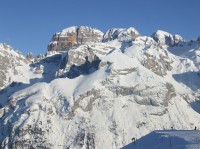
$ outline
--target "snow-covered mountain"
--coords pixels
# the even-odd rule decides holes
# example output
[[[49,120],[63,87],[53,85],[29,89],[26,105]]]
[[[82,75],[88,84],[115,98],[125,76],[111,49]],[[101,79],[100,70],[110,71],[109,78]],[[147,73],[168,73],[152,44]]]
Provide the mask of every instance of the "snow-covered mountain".
[[[110,29],[104,34],[99,30],[89,27],[82,26],[67,28],[54,35],[48,46],[48,50],[45,56],[41,55],[35,58],[31,52],[25,57],[12,49],[9,45],[0,44],[1,71],[0,90],[0,145],[2,149],[11,148],[40,148],[77,149],[81,148],[86,149],[102,148],[111,149],[120,148],[130,143],[133,137],[139,138],[155,130],[175,128],[176,129],[194,129],[194,127],[200,128],[200,80],[199,70],[200,66],[200,40],[187,42],[185,39],[178,35],[174,35],[160,30],[153,33],[151,37],[141,35],[137,30],[132,27],[127,29]]]

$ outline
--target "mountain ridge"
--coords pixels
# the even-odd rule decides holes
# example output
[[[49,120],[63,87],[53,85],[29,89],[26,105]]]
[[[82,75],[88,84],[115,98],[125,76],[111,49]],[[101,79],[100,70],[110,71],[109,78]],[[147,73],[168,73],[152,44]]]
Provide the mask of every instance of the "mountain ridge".
[[[139,138],[157,129],[168,129],[172,127],[179,129],[192,129],[196,126],[200,128],[199,102],[200,92],[199,76],[200,60],[198,55],[200,50],[199,41],[188,42],[177,36],[176,41],[174,36],[166,32],[161,36],[156,36],[158,40],[152,37],[142,36],[135,28],[123,29],[112,29],[103,35],[100,31],[101,42],[96,35],[95,40],[89,41],[94,32],[92,28],[82,27],[81,37],[83,42],[78,44],[75,37],[78,26],[62,30],[66,33],[54,50],[48,50],[45,56],[34,58],[33,54],[29,53],[27,57],[9,51],[4,46],[0,46],[0,57],[12,60],[11,63],[0,63],[5,69],[2,71],[11,79],[3,85],[0,94],[0,144],[1,148],[65,148],[73,149],[78,148],[88,149],[101,148],[120,148],[130,143],[132,136]],[[69,41],[74,42],[74,46],[68,47]],[[6,69],[15,70],[16,68],[17,74],[12,71],[6,71]],[[159,30],[159,34],[164,33]],[[75,40],[72,40],[72,35]]]

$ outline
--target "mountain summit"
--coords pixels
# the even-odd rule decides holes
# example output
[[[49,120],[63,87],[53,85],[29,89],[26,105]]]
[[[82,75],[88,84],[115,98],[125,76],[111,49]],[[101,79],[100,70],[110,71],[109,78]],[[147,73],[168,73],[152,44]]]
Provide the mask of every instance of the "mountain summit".
[[[101,41],[103,37],[103,33],[100,31],[96,29],[90,27],[84,26],[76,27],[78,26],[74,26],[62,30],[62,31],[55,34],[53,36],[50,43],[49,43],[48,47],[48,51],[59,51],[68,50],[79,45],[85,44],[91,42],[99,42]]]
[[[188,130],[196,128],[200,129],[200,106],[199,102],[200,92],[200,77],[199,73],[200,65],[200,46],[199,39],[195,41],[186,41],[181,36],[168,33],[160,30],[155,32],[151,37],[147,36],[142,36],[135,28],[121,29],[114,28],[109,30],[105,33],[93,28],[84,26],[78,27],[74,26],[63,30],[53,36],[48,46],[48,50],[45,56],[41,55],[35,58],[31,52],[25,57],[11,48],[10,46],[4,44],[0,44],[0,57],[1,61],[0,66],[1,70],[0,89],[0,148],[4,149],[11,148],[15,148],[19,149],[23,148],[74,149],[96,149],[108,148],[117,149],[130,144],[133,137],[138,139],[155,130],[171,129]]]

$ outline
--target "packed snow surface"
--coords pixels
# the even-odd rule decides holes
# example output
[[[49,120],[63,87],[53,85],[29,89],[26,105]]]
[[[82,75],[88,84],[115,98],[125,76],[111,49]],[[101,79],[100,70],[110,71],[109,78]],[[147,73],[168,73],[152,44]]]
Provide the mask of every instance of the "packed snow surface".
[[[149,134],[145,136],[144,136],[138,140],[134,141],[133,139],[133,143],[130,144],[122,148],[123,149],[147,149],[145,148],[152,149],[199,149],[200,147],[200,131],[198,130],[164,130],[162,131],[154,131]]]

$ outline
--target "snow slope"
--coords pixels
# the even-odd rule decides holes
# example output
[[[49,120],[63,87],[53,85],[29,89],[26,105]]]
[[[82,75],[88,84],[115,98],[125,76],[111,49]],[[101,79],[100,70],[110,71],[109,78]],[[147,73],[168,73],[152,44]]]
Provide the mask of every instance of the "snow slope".
[[[155,131],[141,138],[134,143],[132,143],[122,148],[123,149],[142,149],[146,148],[151,149],[161,149],[159,148],[166,149],[199,149],[200,147],[200,131],[198,130],[165,130],[162,131]]]

